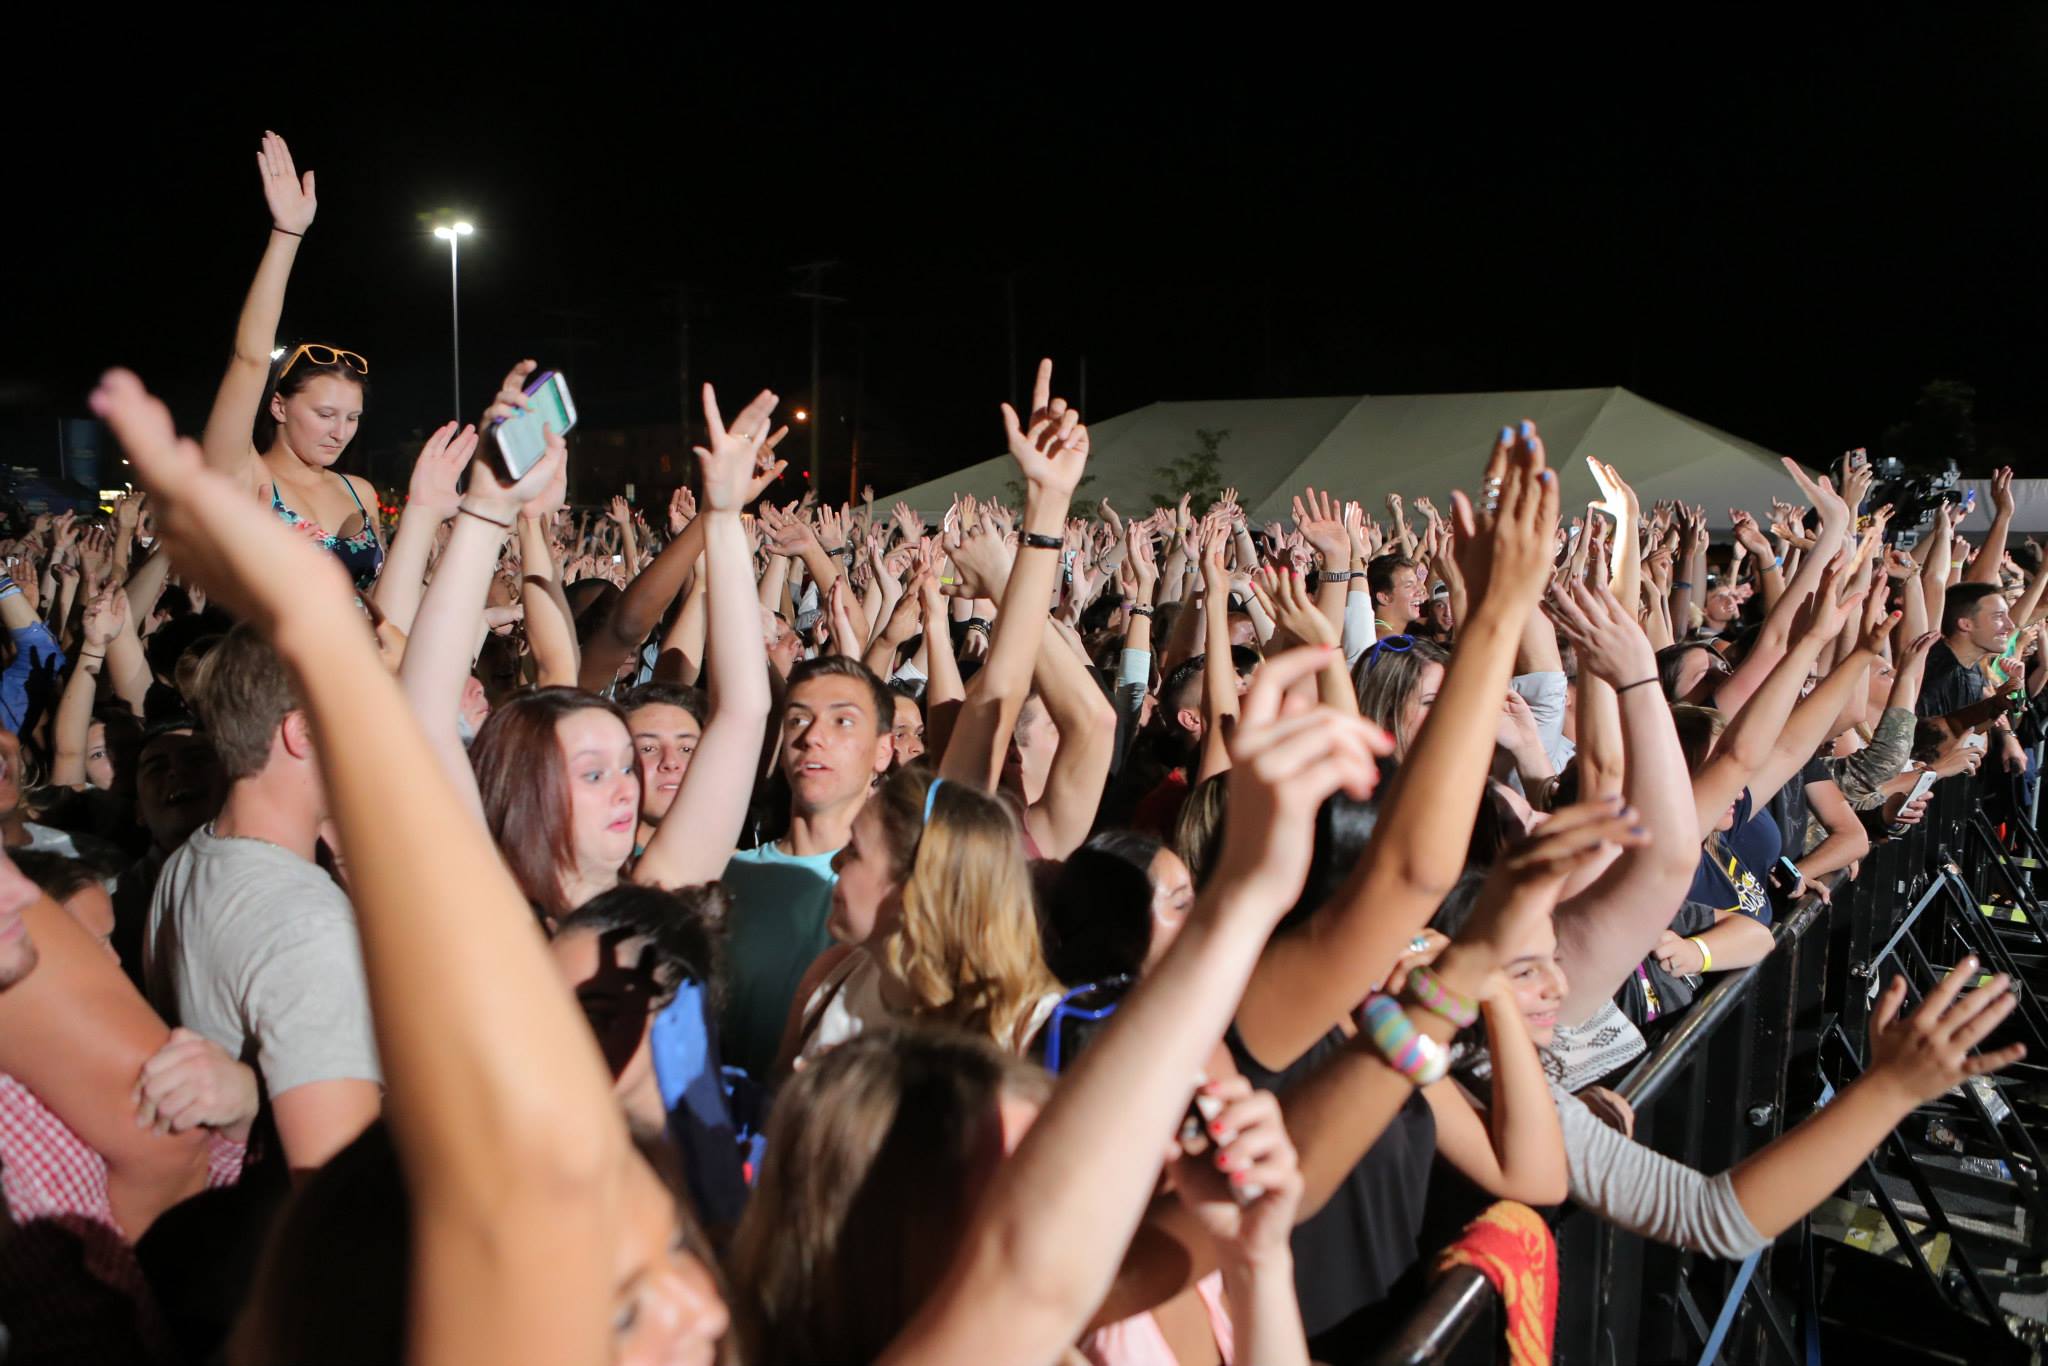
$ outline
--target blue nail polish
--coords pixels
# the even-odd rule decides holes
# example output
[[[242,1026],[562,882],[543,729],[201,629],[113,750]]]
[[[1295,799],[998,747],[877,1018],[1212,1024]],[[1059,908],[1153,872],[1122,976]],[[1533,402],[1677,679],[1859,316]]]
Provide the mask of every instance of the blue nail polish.
[[[1554,481],[1555,476],[1554,471],[1547,468],[1541,472],[1540,478],[1543,483],[1548,484]]]
[[[1521,435],[1525,441],[1534,437],[1535,431],[1533,423],[1526,419],[1521,422],[1520,427]]]
[[[1514,439],[1514,428],[1505,426],[1500,430],[1499,442],[1502,444],[1511,444]]]

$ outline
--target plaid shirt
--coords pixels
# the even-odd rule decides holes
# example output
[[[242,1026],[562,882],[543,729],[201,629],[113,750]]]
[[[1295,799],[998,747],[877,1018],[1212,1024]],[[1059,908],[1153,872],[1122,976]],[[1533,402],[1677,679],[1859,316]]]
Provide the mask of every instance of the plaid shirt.
[[[12,1228],[0,1234],[0,1317],[12,1334],[10,1363],[49,1360],[157,1359],[165,1345],[160,1322],[135,1254],[110,1205],[107,1163],[19,1081],[0,1072],[0,1190]],[[215,1134],[209,1152],[208,1186],[232,1185],[240,1176],[245,1148]]]

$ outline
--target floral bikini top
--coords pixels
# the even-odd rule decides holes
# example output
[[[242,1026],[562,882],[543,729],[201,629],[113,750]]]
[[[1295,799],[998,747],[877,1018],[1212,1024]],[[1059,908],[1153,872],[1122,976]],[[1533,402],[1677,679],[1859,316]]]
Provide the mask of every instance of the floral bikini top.
[[[274,482],[271,487],[273,511],[288,525],[293,527],[335,555],[349,572],[358,590],[367,590],[375,583],[384,560],[384,551],[375,534],[373,520],[363,506],[351,480],[341,476],[363,519],[362,528],[354,535],[343,539],[330,534],[316,522],[301,515],[283,502]]]

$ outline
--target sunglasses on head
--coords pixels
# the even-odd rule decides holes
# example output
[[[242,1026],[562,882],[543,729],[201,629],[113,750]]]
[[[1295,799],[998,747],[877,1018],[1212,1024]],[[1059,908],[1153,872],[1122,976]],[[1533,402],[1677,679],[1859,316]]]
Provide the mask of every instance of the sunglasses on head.
[[[311,363],[317,366],[344,365],[360,375],[368,375],[368,365],[366,359],[354,352],[319,344],[302,343],[288,355],[278,373],[278,379],[282,380],[301,356],[308,358]]]
[[[1414,637],[1407,634],[1394,634],[1376,640],[1367,650],[1364,657],[1368,671],[1376,664],[1383,650],[1390,653],[1403,653],[1411,650],[1415,642]]]
[[[1066,1058],[1063,1042],[1069,1020],[1078,1024],[1097,1023],[1113,1015],[1134,978],[1126,973],[1100,981],[1081,985],[1066,992],[1055,1005],[1045,1027],[1046,1046],[1044,1059],[1047,1072],[1058,1075]],[[1097,1006],[1088,1005],[1087,998],[1106,994],[1110,999]]]

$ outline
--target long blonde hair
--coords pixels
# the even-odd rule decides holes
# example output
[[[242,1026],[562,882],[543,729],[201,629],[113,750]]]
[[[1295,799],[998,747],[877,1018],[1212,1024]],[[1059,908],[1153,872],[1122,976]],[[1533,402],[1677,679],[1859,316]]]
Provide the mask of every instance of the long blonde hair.
[[[1016,819],[1005,802],[965,784],[938,780],[915,766],[891,776],[877,797],[886,841],[901,881],[902,914],[897,926],[876,949],[879,963],[913,999],[913,1016],[962,1026],[1017,1054],[1030,1042],[1024,1032],[1041,997],[1059,988],[1044,959],[1030,877]]]

